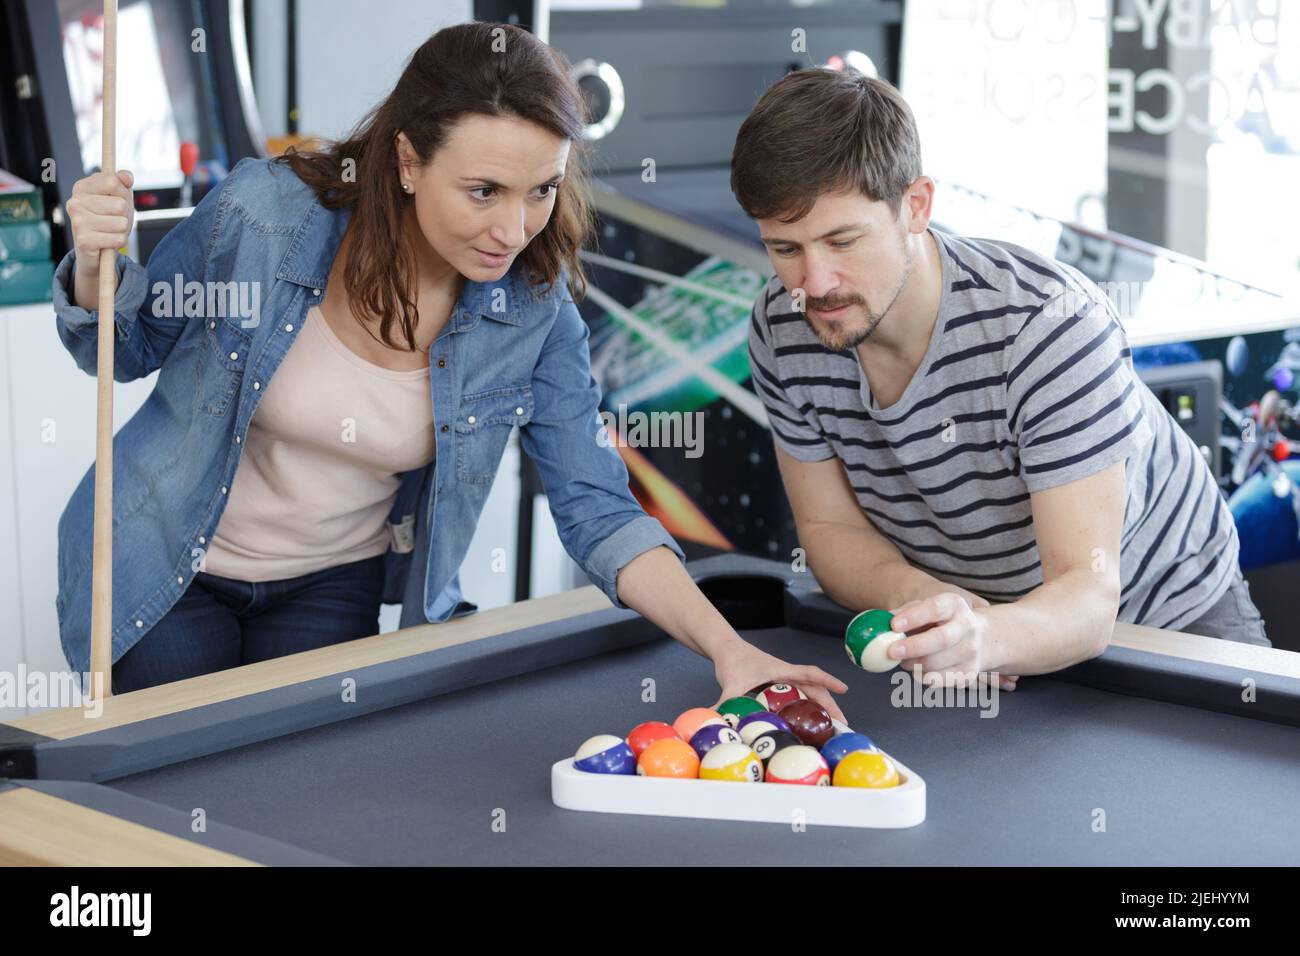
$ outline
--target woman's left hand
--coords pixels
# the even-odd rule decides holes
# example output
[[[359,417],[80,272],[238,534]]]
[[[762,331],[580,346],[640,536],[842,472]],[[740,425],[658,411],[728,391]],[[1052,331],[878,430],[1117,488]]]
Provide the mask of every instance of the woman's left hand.
[[[722,695],[714,706],[731,697],[742,696],[748,691],[760,685],[776,682],[790,683],[797,686],[810,698],[826,709],[833,719],[847,725],[847,721],[830,692],[843,693],[848,689],[846,684],[818,667],[805,665],[793,665],[765,652],[742,640],[737,640],[717,652],[714,660],[716,677],[722,689]]]

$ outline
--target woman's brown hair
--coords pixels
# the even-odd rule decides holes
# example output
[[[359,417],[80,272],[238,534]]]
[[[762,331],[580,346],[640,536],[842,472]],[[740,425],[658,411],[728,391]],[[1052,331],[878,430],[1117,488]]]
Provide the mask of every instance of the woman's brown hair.
[[[587,114],[584,98],[569,76],[569,65],[563,55],[524,30],[507,24],[471,22],[439,30],[413,53],[392,92],[343,139],[320,150],[291,149],[273,161],[284,164],[313,189],[322,205],[332,210],[353,206],[349,255],[343,281],[355,309],[381,318],[380,337],[390,348],[398,348],[389,336],[393,322],[399,321],[410,350],[416,351],[415,333],[418,323],[415,296],[418,265],[394,224],[402,222],[405,204],[413,200],[400,187],[396,135],[403,131],[423,164],[428,163],[461,117],[472,114],[524,119],[570,141],[568,162],[548,225],[526,246],[518,261],[529,286],[552,287],[567,266],[570,290],[578,300],[586,294],[586,278],[577,254],[594,230],[594,219],[588,195],[589,161],[582,136]],[[343,175],[348,160],[352,175]]]
[[[733,151],[731,185],[740,207],[752,218],[795,222],[809,213],[822,193],[855,189],[874,201],[886,201],[897,215],[902,197],[911,183],[922,174],[919,139],[912,112],[897,90],[886,82],[854,72],[819,68],[794,71],[766,90],[740,128]]]

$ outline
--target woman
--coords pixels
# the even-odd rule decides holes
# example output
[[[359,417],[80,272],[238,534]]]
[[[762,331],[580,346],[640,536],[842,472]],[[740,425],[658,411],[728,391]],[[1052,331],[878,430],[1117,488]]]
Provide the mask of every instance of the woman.
[[[113,685],[124,691],[374,634],[380,602],[403,603],[403,628],[475,610],[461,598],[457,575],[512,427],[539,468],[565,549],[617,605],[634,608],[691,649],[712,659],[725,697],[771,680],[795,681],[842,720],[829,692],[846,686],[818,668],[792,666],[745,643],[705,599],[682,566],[679,547],[630,495],[622,460],[600,437],[599,394],[588,367],[587,331],[568,288],[586,291],[578,252],[592,229],[581,137],[584,107],[561,56],[526,32],[503,25],[470,23],[439,31],[416,51],[390,96],[348,138],[321,152],[293,153],[270,162],[246,159],[155,249],[147,270],[128,260],[118,269],[116,379],[123,382],[161,370],[155,391],[115,440]],[[131,225],[130,174],[88,176],[67,204],[76,244],[55,275],[58,332],[82,369],[95,370],[98,250],[122,245]],[[60,522],[58,611],[65,653],[74,669],[85,670],[89,641],[93,467],[74,494]]]

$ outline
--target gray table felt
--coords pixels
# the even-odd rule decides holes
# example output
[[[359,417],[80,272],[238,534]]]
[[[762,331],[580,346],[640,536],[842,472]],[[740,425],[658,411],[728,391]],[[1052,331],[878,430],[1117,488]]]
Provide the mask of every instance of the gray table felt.
[[[111,781],[106,786],[183,811],[202,806],[209,820],[346,862],[361,864],[620,864],[928,865],[943,864],[1296,865],[1300,860],[1300,728],[1084,687],[1049,678],[1023,679],[1017,692],[1000,695],[996,718],[972,708],[893,707],[891,675],[870,675],[848,665],[838,638],[785,627],[743,632],[750,641],[790,661],[819,664],[847,681],[851,691],[838,698],[850,722],[926,779],[929,811],[925,823],[905,831],[793,826],[566,811],[550,802],[549,767],[597,732],[623,735],[641,720],[671,720],[686,707],[713,704],[717,689],[710,664],[669,639],[612,652]],[[656,701],[642,702],[648,680]]]

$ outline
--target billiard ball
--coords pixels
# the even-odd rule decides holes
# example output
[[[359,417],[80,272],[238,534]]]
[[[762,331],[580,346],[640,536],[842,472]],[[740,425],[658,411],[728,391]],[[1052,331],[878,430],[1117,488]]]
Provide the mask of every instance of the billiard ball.
[[[719,744],[708,752],[701,761],[699,773],[700,779],[759,783],[763,780],[764,773],[761,761],[747,745],[737,742]]]
[[[877,749],[871,739],[864,734],[853,732],[849,732],[836,735],[823,745],[820,752],[827,762],[832,774],[838,763],[848,754],[859,750],[868,751],[873,751]]]
[[[846,629],[845,648],[849,659],[857,666],[870,672],[883,673],[894,668],[899,662],[888,656],[888,649],[907,635],[892,630],[893,617],[888,611],[872,609],[861,612],[852,619]]]
[[[693,779],[698,776],[700,762],[698,756],[688,743],[676,738],[663,738],[654,741],[644,750],[638,759],[636,771],[638,775],[654,777],[686,778]]]
[[[737,727],[743,742],[750,744],[760,735],[772,730],[790,731],[791,729],[787,722],[777,714],[767,711],[761,711],[743,718],[739,723]]]
[[[579,747],[574,759],[575,768],[585,772],[615,774],[635,774],[637,759],[631,748],[622,738],[605,734],[591,737]]]
[[[785,704],[802,699],[806,699],[806,694],[793,685],[786,683],[772,683],[761,689],[756,695],[756,700],[769,711],[778,712]]]
[[[742,739],[737,731],[723,724],[705,724],[691,738],[690,745],[695,752],[702,758],[710,751],[722,743],[740,743]]]
[[[766,782],[796,784],[818,786],[826,786],[830,784],[830,775],[828,766],[816,749],[810,746],[801,745],[783,748],[768,761],[765,776]]]
[[[777,730],[764,732],[748,744],[766,765],[772,757],[781,750],[791,746],[799,746],[803,744],[792,732]]]
[[[827,711],[813,700],[795,700],[785,705],[778,714],[787,722],[795,735],[805,744],[818,748],[825,744],[834,734],[832,719]]]
[[[709,708],[698,707],[690,709],[684,712],[674,721],[672,728],[682,740],[689,741],[696,732],[703,726],[707,724],[726,724],[720,713]]]
[[[665,723],[658,721],[650,721],[638,725],[628,734],[627,742],[635,755],[639,758],[646,748],[655,741],[661,739],[680,739],[672,727]]]
[[[834,786],[842,786],[866,788],[886,788],[898,786],[901,781],[896,767],[887,755],[877,751],[865,751],[859,750],[846,754],[839,762],[834,772],[833,781]]]
[[[765,707],[752,697],[741,696],[728,699],[718,706],[718,712],[727,724],[736,728],[740,720],[753,713],[765,711]]]

